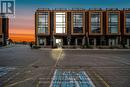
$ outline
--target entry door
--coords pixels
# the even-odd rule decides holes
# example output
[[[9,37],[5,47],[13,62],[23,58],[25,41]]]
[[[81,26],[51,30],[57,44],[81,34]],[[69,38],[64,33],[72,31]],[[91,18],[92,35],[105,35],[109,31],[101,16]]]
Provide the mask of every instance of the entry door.
[[[111,39],[111,46],[115,46],[119,43],[115,40],[117,39]]]
[[[44,39],[43,38],[39,38],[39,43],[40,45],[44,45]]]
[[[62,39],[56,39],[56,43],[58,47],[61,47],[62,45]]]
[[[78,38],[77,41],[78,45],[82,45],[82,38]]]

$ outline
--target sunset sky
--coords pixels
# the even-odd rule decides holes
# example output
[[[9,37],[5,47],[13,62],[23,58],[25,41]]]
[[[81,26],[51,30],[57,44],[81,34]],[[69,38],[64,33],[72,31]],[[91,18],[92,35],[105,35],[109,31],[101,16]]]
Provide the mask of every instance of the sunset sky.
[[[16,11],[15,17],[14,19],[10,19],[10,27],[9,31],[10,35],[9,35],[12,40],[17,41],[34,41],[35,26],[34,23],[35,25],[34,16],[35,10],[38,8],[97,8],[95,7],[100,8],[129,8],[130,5],[130,1],[128,0],[15,0],[15,3],[16,7],[15,5]]]

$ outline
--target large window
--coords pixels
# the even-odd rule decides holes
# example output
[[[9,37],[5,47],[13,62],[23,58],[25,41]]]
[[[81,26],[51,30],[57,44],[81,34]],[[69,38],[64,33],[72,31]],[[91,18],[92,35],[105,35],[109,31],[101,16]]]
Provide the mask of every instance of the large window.
[[[118,33],[118,14],[116,13],[109,13],[108,15],[108,19],[109,23],[108,21],[108,27],[109,33]]]
[[[83,33],[83,13],[74,13],[72,14],[73,16],[73,33]]]
[[[44,39],[40,37],[39,38],[39,45],[44,45]]]
[[[91,13],[91,32],[94,33],[100,33],[101,29],[100,22],[101,24],[101,20],[100,17],[101,19],[101,14],[97,12],[93,13]]]
[[[56,15],[56,33],[65,33],[66,27],[66,17],[65,12],[57,12]]]
[[[40,13],[38,16],[38,33],[43,33],[48,34],[48,12],[43,12],[45,13]]]
[[[130,33],[130,13],[126,13],[126,33]]]

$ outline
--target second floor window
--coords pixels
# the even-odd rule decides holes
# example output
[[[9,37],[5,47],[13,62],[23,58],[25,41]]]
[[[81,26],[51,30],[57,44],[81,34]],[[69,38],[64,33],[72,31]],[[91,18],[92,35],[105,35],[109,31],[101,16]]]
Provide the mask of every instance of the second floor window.
[[[73,14],[73,33],[83,33],[83,13],[81,12],[77,13],[73,13],[72,16]]]
[[[56,15],[56,33],[67,33],[65,32],[66,28],[66,17],[65,12],[58,12],[54,15]]]
[[[109,33],[118,33],[118,14],[116,13],[109,13],[108,16],[108,29]]]
[[[100,27],[101,21],[101,14],[98,12],[94,12],[96,13],[91,13],[91,33],[100,33],[101,29],[101,25]]]
[[[38,33],[43,33],[48,34],[48,12],[45,12],[38,15]]]
[[[126,32],[126,33],[130,33],[130,13],[126,13],[126,17],[125,15],[126,19],[126,30],[125,28]]]

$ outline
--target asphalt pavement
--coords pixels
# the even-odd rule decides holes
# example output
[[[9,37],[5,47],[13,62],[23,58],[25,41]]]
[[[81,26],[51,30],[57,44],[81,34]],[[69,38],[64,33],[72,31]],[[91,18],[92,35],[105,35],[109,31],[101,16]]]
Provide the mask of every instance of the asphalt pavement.
[[[51,83],[54,78],[54,72],[57,70],[61,70],[66,72],[78,72],[82,71],[86,73],[88,75],[95,86],[96,87],[130,87],[130,50],[116,49],[107,49],[103,50],[99,49],[61,49],[62,48],[56,49],[43,49],[45,48],[39,49],[31,49],[29,46],[25,45],[16,45],[12,47],[10,47],[0,48],[0,87],[50,87]],[[60,86],[58,87],[62,87],[64,86]]]

